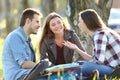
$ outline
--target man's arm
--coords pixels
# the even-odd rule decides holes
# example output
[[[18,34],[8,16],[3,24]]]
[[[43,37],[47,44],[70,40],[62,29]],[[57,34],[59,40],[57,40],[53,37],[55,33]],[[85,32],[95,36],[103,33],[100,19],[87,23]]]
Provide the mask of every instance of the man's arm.
[[[23,65],[22,63],[22,68],[25,69],[30,69],[32,68],[37,64],[32,61],[24,61]]]

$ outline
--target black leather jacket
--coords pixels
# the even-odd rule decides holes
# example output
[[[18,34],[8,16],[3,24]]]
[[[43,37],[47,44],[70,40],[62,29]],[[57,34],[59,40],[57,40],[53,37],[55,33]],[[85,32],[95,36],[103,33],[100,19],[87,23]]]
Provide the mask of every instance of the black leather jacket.
[[[49,60],[50,62],[51,60],[52,64],[54,64],[56,60],[56,48],[55,39],[54,38],[50,39],[46,37],[45,39],[44,37],[44,39],[41,46],[40,53],[41,58],[40,59],[42,60],[48,58]],[[84,50],[80,42],[80,40],[74,31],[70,30],[65,30],[64,33],[64,39],[65,41],[69,41],[77,45],[80,49]],[[63,53],[64,51],[64,58],[66,63],[71,63],[73,59],[74,54],[74,50],[71,49],[65,46],[64,47],[63,51],[64,49]],[[80,56],[79,53],[78,56]]]

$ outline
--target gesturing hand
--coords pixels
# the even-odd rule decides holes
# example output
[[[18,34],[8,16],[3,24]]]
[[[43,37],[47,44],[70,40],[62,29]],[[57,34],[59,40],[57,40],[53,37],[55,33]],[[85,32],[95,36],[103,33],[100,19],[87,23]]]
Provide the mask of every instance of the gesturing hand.
[[[72,49],[75,50],[78,48],[77,45],[74,44],[68,41],[64,41],[63,44],[64,46],[68,46],[67,47]]]

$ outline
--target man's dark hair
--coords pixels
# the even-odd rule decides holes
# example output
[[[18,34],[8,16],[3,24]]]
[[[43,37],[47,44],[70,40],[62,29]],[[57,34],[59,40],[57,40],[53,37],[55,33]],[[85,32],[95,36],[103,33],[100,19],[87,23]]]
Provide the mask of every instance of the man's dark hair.
[[[22,28],[25,24],[26,19],[28,18],[32,20],[34,16],[34,14],[36,14],[42,16],[42,14],[38,11],[32,8],[28,8],[24,10],[21,17],[20,25]]]

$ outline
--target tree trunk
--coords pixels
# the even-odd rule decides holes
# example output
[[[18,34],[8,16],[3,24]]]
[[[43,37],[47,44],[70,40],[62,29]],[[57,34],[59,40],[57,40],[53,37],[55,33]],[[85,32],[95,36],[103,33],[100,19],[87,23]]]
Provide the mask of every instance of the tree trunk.
[[[12,0],[5,0],[5,6],[6,4],[5,8],[5,12],[6,24],[6,30],[7,34],[12,31],[15,27],[15,16],[13,12],[14,12],[14,8],[13,5],[14,5]]]
[[[41,25],[43,25],[43,22],[46,16],[50,13],[54,11],[56,11],[56,0],[41,0],[40,7],[41,8],[41,12],[43,15],[43,19],[41,21]]]
[[[28,0],[20,0],[17,2],[21,4],[18,4],[18,6],[13,4],[16,2],[13,0],[5,0],[5,5],[8,5],[6,6],[5,7],[5,11],[6,25],[6,30],[7,34],[17,27],[18,25],[18,18],[17,17],[21,15],[19,13],[22,13],[23,9],[27,8],[28,6],[29,8]],[[16,10],[16,13],[15,10],[17,6],[19,11]],[[17,13],[18,12],[18,15]]]
[[[18,11],[19,9],[17,16],[20,18],[23,11],[25,9],[30,7],[30,5],[28,1],[29,0],[19,0],[18,3],[19,3],[18,6]],[[18,26],[19,24],[20,20],[19,22],[18,20]]]
[[[0,13],[1,17],[0,15],[0,22],[4,17],[4,8],[5,4],[4,6],[4,0],[1,0],[0,3]]]
[[[29,5],[28,0],[19,0],[18,3],[19,3],[18,8],[18,9],[20,13],[21,14],[23,10],[29,7]]]
[[[41,3],[42,9],[41,9],[44,16],[46,16],[51,12],[56,11],[56,0],[41,0]]]
[[[92,45],[92,41],[90,37],[89,36],[82,33],[80,29],[79,29],[77,25],[78,23],[78,17],[79,17],[78,15],[80,11],[90,8],[95,9],[102,18],[105,24],[107,24],[107,21],[109,17],[110,10],[112,6],[112,1],[114,0],[67,0],[67,14],[69,22],[72,27],[78,35],[79,36],[81,41],[82,41],[83,47],[85,48],[86,52],[92,54],[93,49]]]

